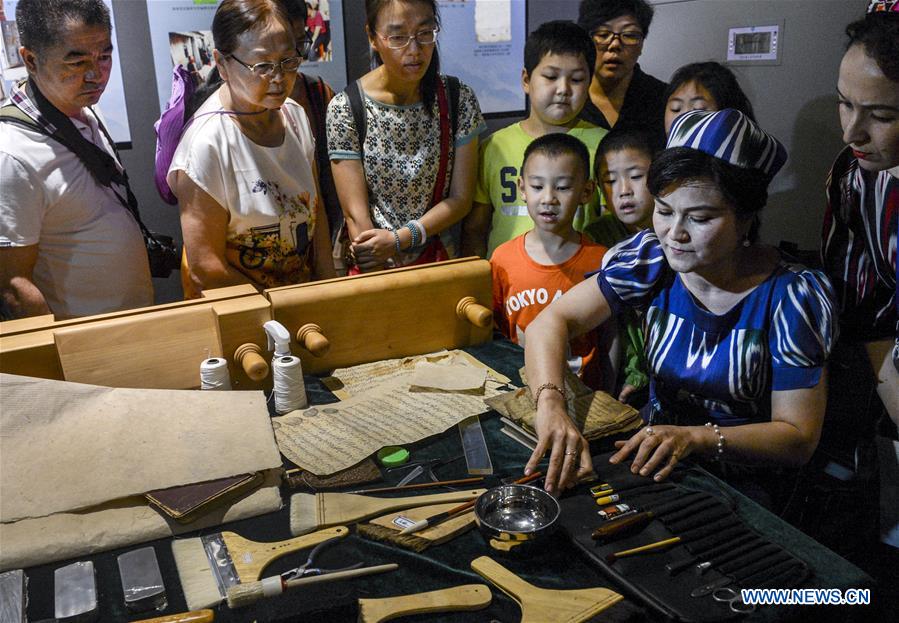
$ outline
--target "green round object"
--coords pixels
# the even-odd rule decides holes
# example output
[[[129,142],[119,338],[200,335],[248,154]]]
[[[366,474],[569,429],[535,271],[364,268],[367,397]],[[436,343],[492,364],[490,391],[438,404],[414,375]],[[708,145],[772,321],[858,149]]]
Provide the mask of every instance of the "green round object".
[[[377,456],[378,461],[385,467],[396,467],[404,464],[410,459],[410,453],[404,448],[397,446],[387,446],[378,451]]]

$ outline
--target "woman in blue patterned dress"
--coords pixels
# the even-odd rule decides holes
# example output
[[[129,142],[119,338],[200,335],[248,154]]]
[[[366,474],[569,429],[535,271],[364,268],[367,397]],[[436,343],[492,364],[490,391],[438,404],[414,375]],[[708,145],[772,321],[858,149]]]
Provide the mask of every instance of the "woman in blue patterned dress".
[[[755,466],[800,466],[809,460],[819,440],[826,398],[823,370],[836,330],[833,291],[824,274],[789,262],[775,249],[758,242],[759,214],[767,200],[767,184],[787,159],[783,147],[742,113],[729,108],[718,112],[691,111],[674,121],[666,150],[653,162],[648,174],[648,187],[656,199],[652,227],[610,249],[596,278],[581,283],[544,311],[527,329],[526,362],[529,380],[536,391],[538,445],[526,469],[531,471],[547,449],[552,451],[546,489],[562,489],[593,469],[588,446],[565,412],[561,376],[564,347],[570,337],[591,329],[628,306],[645,313],[646,349],[651,378],[651,400],[643,416],[650,424],[619,446],[611,461],[620,462],[633,455],[631,471],[663,480],[679,461],[692,454]]]

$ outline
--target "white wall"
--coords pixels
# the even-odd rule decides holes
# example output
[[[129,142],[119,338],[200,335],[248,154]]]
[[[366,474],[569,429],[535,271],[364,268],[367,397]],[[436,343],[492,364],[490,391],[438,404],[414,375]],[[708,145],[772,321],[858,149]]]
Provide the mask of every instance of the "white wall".
[[[726,61],[727,31],[729,27],[768,24],[784,20],[781,64],[777,66],[733,66],[734,71],[753,104],[760,125],[784,143],[791,158],[771,185],[769,203],[763,216],[762,237],[772,244],[784,239],[796,242],[804,249],[818,248],[824,204],[824,185],[830,164],[842,146],[836,99],[836,84],[838,69],[845,45],[844,26],[863,15],[868,0],[681,0],[674,2],[656,1],[656,15],[640,61],[643,69],[666,81],[676,68],[686,63],[709,60]]]

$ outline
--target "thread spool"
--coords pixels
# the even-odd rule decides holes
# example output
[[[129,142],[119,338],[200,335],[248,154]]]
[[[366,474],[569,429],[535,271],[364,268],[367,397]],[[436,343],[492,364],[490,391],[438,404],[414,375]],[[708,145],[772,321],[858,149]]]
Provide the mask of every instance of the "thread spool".
[[[330,348],[330,342],[322,333],[321,327],[313,323],[307,323],[300,328],[297,332],[296,337],[298,343],[316,357],[322,357],[327,354]]]
[[[294,410],[304,408],[308,405],[300,358],[292,356],[275,356],[272,361],[273,375],[273,393],[276,413],[284,414]]]
[[[487,328],[491,326],[493,321],[493,312],[485,306],[478,304],[475,298],[470,295],[459,300],[456,309],[456,313],[459,318],[470,322],[474,325],[480,328]]]
[[[221,357],[206,358],[201,364],[200,369],[200,386],[201,390],[231,390],[231,386],[227,360]]]

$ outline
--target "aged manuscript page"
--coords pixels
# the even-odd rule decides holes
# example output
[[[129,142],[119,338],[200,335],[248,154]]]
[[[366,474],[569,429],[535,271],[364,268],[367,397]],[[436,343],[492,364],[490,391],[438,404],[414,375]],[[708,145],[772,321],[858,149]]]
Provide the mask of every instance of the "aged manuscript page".
[[[483,390],[475,392],[469,387],[459,392],[437,389],[430,391],[419,386],[410,391],[417,371],[414,365],[401,365],[404,371],[396,374],[395,367],[385,375],[389,380],[383,380],[373,387],[341,402],[293,412],[273,420],[277,442],[282,453],[300,467],[317,475],[326,475],[354,465],[384,446],[411,443],[443,432],[469,416],[488,410],[483,398],[499,394],[496,382],[485,382],[486,376],[482,368],[480,376]],[[462,363],[436,367],[446,370],[442,376],[429,367],[423,371],[429,385],[452,386]],[[479,374],[465,372],[469,375],[463,385],[469,385]],[[421,364],[433,365],[425,360]]]

